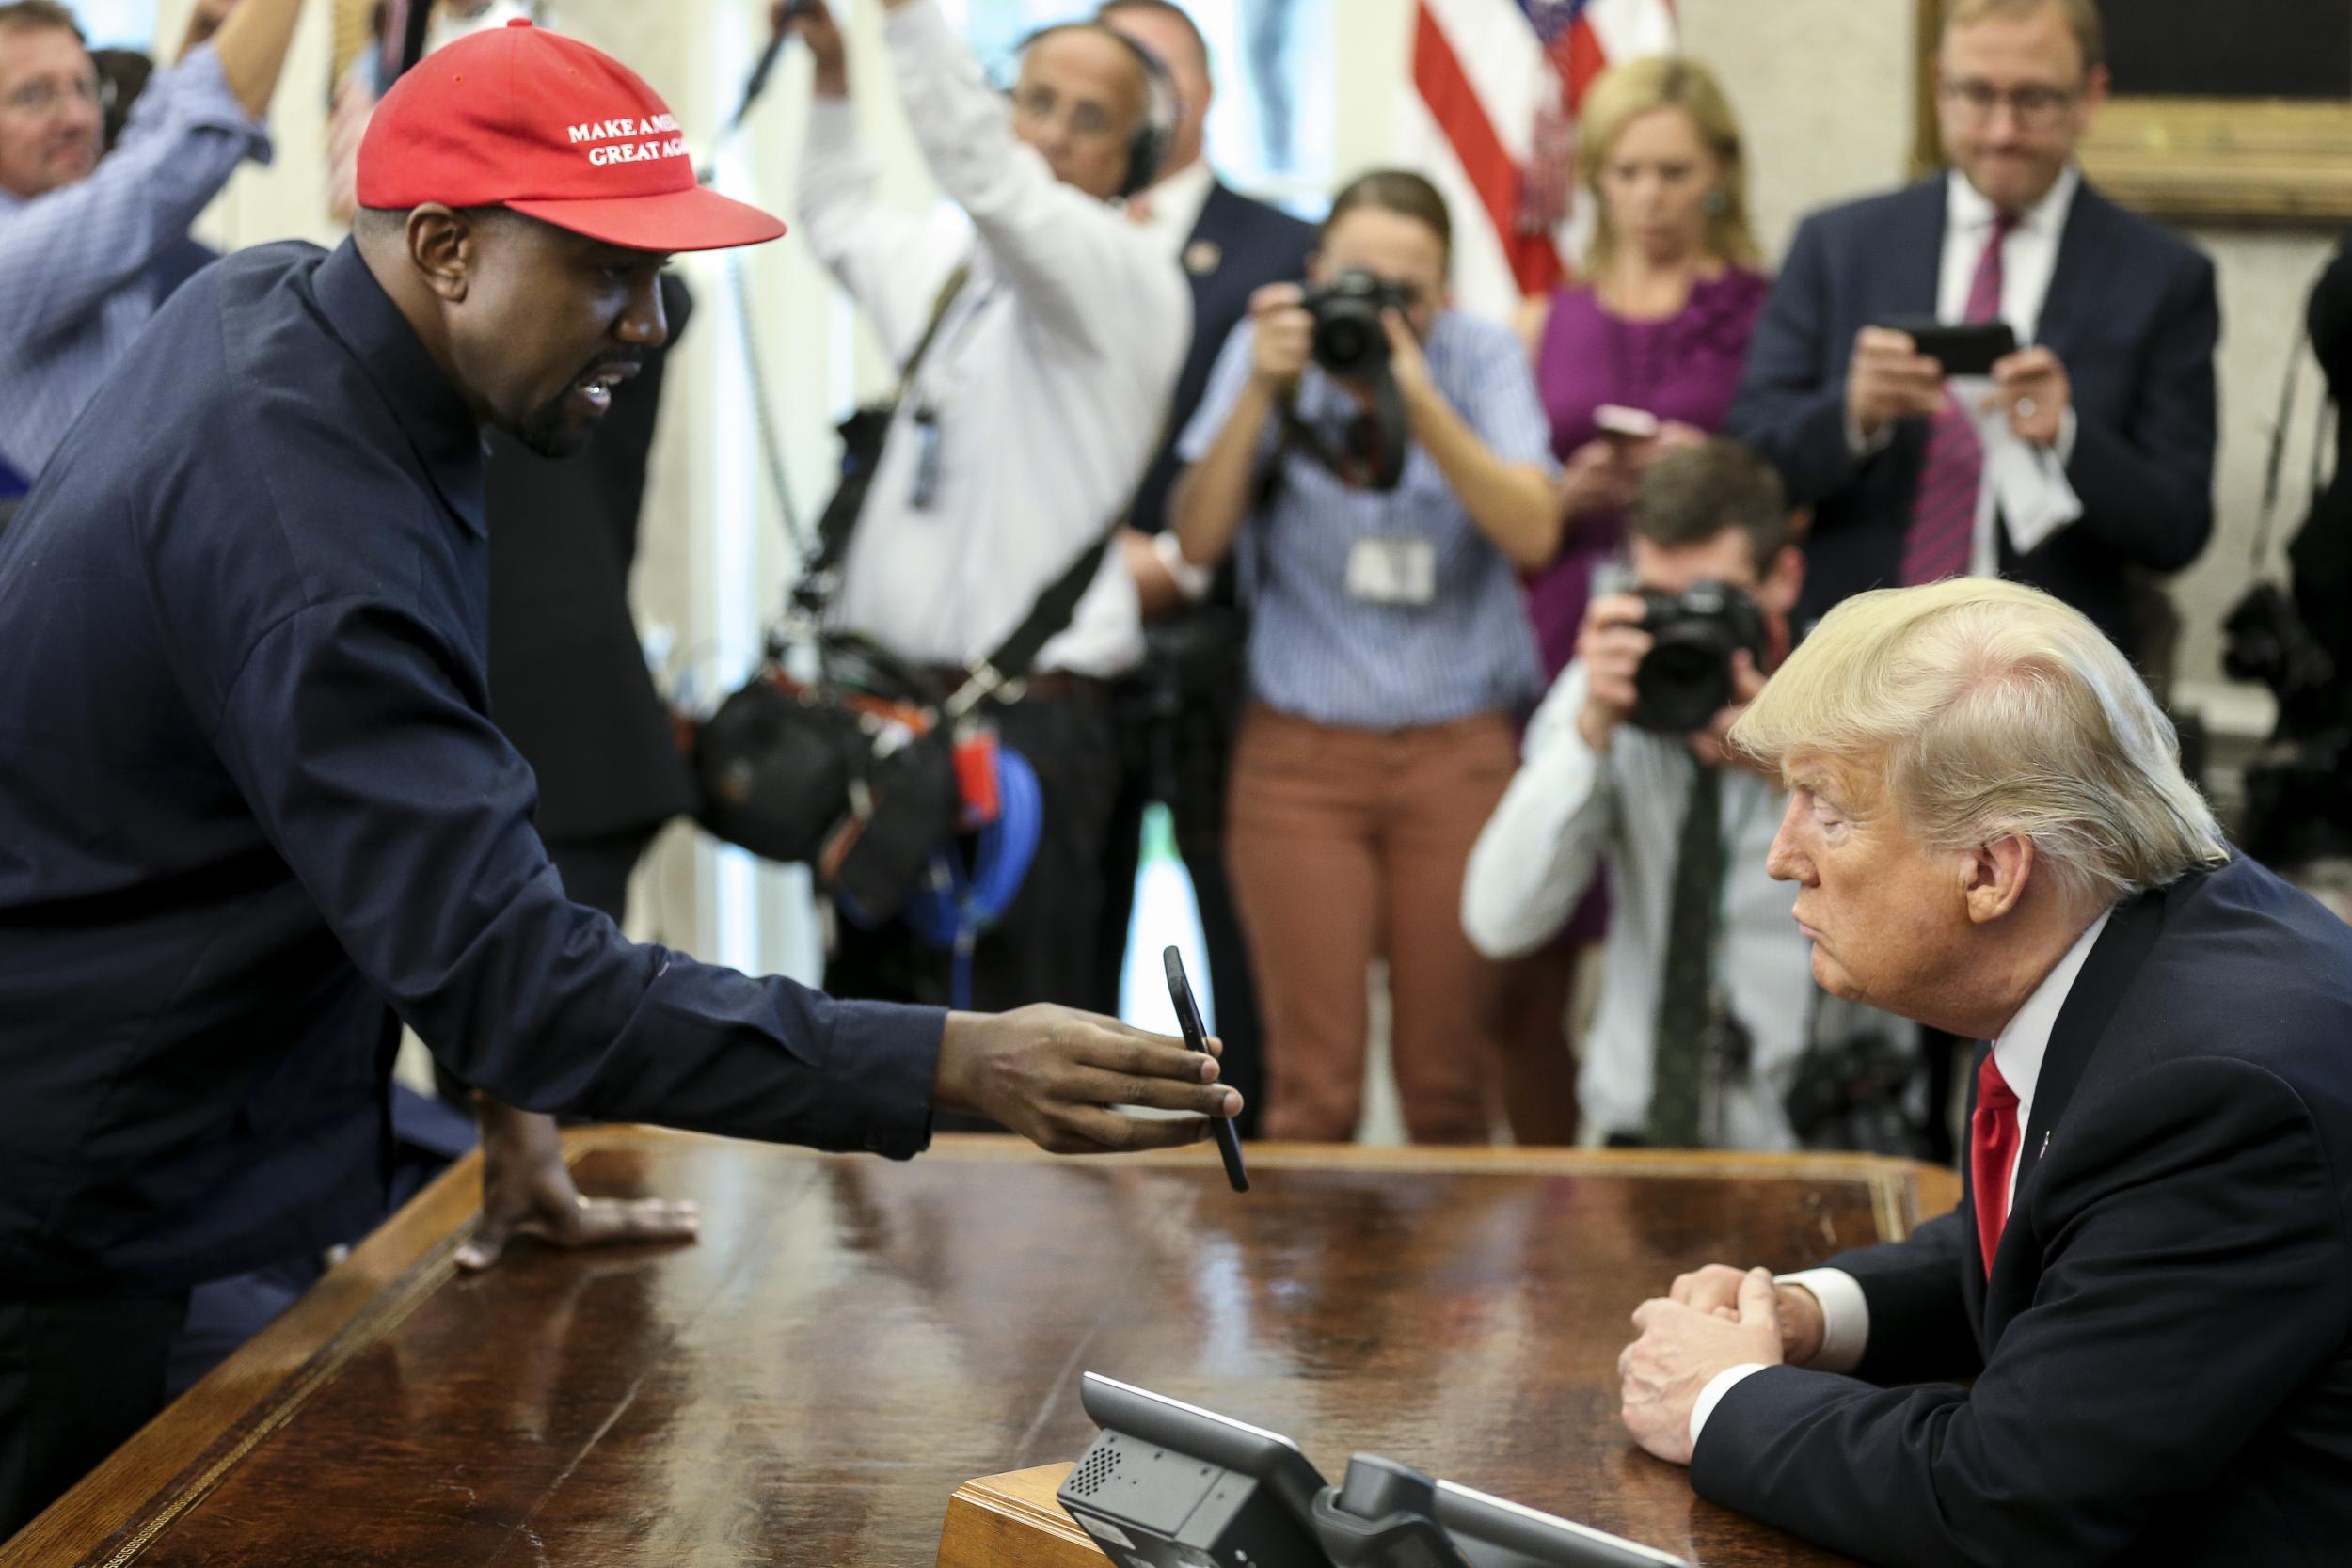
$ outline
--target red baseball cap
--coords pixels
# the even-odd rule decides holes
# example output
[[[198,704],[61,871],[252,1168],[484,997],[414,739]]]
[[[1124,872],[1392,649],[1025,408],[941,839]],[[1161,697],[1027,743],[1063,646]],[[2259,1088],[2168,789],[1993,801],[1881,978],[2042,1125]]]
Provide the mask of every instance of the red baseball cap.
[[[506,26],[467,36],[426,56],[387,92],[370,120],[357,158],[357,198],[361,207],[402,211],[433,201],[455,208],[499,205],[610,245],[658,252],[718,249],[772,241],[787,230],[781,219],[699,185],[675,118],[639,75],[594,47],[516,19]]]

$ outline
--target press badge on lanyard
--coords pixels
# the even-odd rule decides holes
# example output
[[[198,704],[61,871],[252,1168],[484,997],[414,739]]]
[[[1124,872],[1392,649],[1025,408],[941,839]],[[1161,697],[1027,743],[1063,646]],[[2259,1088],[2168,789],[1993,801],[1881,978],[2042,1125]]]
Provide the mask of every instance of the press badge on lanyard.
[[[1436,567],[1434,543],[1419,535],[1375,535],[1358,540],[1349,552],[1345,582],[1348,594],[1356,599],[1375,604],[1423,606],[1434,602]]]

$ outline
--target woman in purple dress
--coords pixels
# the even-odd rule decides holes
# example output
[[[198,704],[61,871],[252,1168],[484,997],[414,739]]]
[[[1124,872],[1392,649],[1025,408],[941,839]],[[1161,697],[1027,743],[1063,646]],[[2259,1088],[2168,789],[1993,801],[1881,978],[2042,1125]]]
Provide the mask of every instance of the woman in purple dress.
[[[1597,216],[1582,278],[1527,302],[1518,323],[1533,357],[1561,472],[1563,546],[1555,560],[1527,582],[1527,602],[1549,682],[1571,660],[1597,568],[1619,549],[1634,483],[1658,452],[1719,430],[1740,381],[1750,339],[1768,292],[1746,212],[1740,135],[1717,81],[1703,66],[1681,56],[1646,56],[1605,71],[1587,91],[1579,127],[1578,171]],[[1518,1143],[1565,1143],[1576,1136],[1574,1073],[1564,1025],[1579,954],[1600,938],[1607,911],[1597,885],[1553,945],[1510,966],[1497,1036],[1507,1042],[1500,1074],[1507,1116]]]

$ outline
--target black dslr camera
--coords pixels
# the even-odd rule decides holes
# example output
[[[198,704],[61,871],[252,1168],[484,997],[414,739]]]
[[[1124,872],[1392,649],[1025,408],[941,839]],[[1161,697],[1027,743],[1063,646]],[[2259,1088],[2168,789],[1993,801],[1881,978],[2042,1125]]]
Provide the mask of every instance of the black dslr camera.
[[[1638,728],[1663,734],[1687,734],[1702,728],[1733,699],[1732,655],[1744,648],[1760,670],[1765,657],[1766,628],[1761,610],[1746,593],[1721,581],[1702,581],[1677,594],[1645,590],[1639,594],[1645,608],[1640,626],[1654,641],[1635,673],[1636,704],[1629,719]]]
[[[1307,289],[1301,303],[1313,318],[1311,351],[1314,362],[1332,377],[1357,383],[1370,383],[1387,372],[1391,350],[1382,317],[1386,309],[1405,309],[1411,301],[1410,292],[1362,269],[1349,269],[1328,282]]]

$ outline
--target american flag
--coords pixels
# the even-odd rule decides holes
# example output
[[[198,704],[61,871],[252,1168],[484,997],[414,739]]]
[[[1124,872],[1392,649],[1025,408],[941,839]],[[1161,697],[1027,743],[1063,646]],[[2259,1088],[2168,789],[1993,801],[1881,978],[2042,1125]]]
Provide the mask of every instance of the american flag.
[[[1520,297],[1554,282],[1584,227],[1573,176],[1573,117],[1586,87],[1609,62],[1674,49],[1676,29],[1672,0],[1417,0],[1412,75],[1403,116],[1406,162],[1429,173],[1446,196],[1455,222],[1455,291],[1459,304],[1484,314],[1505,316]]]

